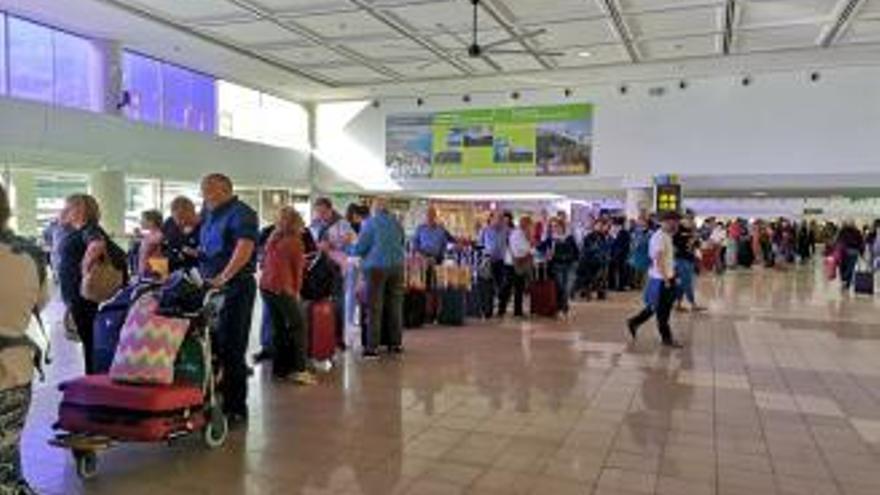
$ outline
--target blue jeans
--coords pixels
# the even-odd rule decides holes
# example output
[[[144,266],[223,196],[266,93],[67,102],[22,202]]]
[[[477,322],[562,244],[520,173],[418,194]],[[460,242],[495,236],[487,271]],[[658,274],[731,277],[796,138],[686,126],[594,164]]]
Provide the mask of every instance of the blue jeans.
[[[694,262],[689,260],[679,259],[675,259],[675,269],[678,280],[677,291],[677,301],[681,301],[685,297],[690,304],[695,305],[694,280]]]
[[[552,271],[557,290],[557,301],[559,310],[563,313],[568,313],[569,309],[569,300],[571,292],[570,286],[571,282],[571,270],[569,265],[559,265],[553,267]]]
[[[260,340],[261,348],[264,351],[271,352],[273,349],[273,326],[269,306],[265,298],[263,298]]]
[[[840,275],[842,284],[845,289],[849,289],[852,283],[856,265],[859,258],[859,251],[854,249],[847,249],[842,257],[840,265]]]

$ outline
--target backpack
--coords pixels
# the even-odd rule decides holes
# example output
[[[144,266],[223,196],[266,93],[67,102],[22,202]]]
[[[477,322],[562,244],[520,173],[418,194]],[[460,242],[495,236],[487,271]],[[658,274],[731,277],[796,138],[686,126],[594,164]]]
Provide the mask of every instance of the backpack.
[[[301,290],[301,296],[304,300],[315,301],[323,300],[331,298],[337,291],[341,282],[342,275],[340,267],[324,253],[318,253],[306,269]]]

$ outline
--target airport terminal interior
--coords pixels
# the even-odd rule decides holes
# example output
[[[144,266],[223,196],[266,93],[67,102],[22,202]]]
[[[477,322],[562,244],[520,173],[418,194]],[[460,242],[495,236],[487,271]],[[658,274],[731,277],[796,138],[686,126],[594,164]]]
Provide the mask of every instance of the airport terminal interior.
[[[0,495],[149,494],[447,495],[880,495],[880,304],[874,293],[880,242],[880,0],[0,0],[0,426]]]

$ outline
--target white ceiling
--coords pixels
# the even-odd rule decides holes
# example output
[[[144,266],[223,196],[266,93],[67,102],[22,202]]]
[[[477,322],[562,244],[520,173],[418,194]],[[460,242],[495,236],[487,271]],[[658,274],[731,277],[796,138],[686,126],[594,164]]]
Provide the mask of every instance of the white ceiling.
[[[564,56],[490,55],[485,59],[470,59],[466,53],[471,24],[471,0],[64,0],[65,9],[80,5],[73,18],[53,1],[53,10],[40,0],[0,0],[0,8],[9,3],[14,10],[39,16],[88,30],[96,21],[85,18],[98,7],[116,9],[125,21],[121,41],[135,43],[140,50],[150,51],[151,40],[142,36],[129,40],[124,33],[138,32],[140,23],[161,24],[164,29],[174,29],[202,44],[215,42],[220,48],[271,65],[274,71],[288,72],[289,79],[274,77],[258,85],[285,94],[296,84],[306,83],[309,95],[348,94],[367,87],[423,84],[500,76],[549,75],[556,71],[630,66],[761,54],[791,49],[822,51],[821,44],[834,47],[880,43],[880,0],[481,0],[480,35],[483,44],[541,28],[547,33],[505,46],[514,49],[563,52]],[[229,77],[230,68],[200,68],[242,82],[254,76],[241,70]],[[857,6],[847,22],[835,29],[850,4]],[[162,39],[152,41],[160,55],[168,51]],[[725,22],[730,3],[734,5],[732,20]],[[725,36],[730,40],[728,54],[723,51]]]

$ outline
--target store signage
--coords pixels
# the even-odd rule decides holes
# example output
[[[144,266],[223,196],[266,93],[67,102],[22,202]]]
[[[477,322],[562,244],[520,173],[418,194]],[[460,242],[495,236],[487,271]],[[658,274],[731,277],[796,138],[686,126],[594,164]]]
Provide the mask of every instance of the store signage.
[[[389,115],[386,124],[386,165],[394,179],[514,176],[588,175],[592,169],[593,121],[594,107],[589,104],[465,110],[436,113]]]

